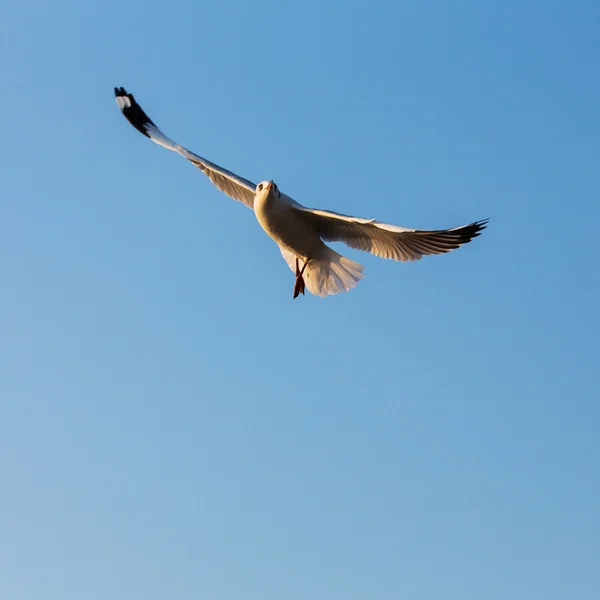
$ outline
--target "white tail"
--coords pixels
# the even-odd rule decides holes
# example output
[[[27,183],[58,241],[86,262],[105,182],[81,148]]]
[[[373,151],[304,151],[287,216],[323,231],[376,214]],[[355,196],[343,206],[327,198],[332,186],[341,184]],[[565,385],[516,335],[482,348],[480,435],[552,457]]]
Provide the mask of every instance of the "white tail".
[[[341,255],[327,246],[326,251],[319,260],[311,260],[304,271],[304,280],[309,291],[314,295],[322,297],[348,291],[356,286],[363,277],[363,266]],[[281,252],[291,270],[295,273],[296,265],[296,255],[281,247]],[[304,263],[300,258],[300,269]]]

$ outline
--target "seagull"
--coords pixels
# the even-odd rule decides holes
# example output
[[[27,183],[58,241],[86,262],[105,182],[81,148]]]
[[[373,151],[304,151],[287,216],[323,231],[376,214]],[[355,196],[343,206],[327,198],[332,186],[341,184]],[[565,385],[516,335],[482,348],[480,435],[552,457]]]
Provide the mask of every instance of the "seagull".
[[[363,277],[363,266],[341,255],[325,244],[325,242],[342,242],[352,248],[368,252],[380,257],[402,262],[420,260],[424,255],[445,254],[476,238],[487,225],[488,218],[464,226],[443,230],[420,230],[400,227],[375,220],[350,216],[326,210],[307,208],[280,191],[273,179],[256,184],[184,148],[165,135],[146,114],[134,97],[122,87],[116,87],[115,94],[117,105],[130,124],[152,141],[183,156],[202,171],[219,190],[253,210],[260,226],[277,244],[283,257],[295,275],[293,298],[305,293],[305,288],[314,295],[323,297],[352,289]]]

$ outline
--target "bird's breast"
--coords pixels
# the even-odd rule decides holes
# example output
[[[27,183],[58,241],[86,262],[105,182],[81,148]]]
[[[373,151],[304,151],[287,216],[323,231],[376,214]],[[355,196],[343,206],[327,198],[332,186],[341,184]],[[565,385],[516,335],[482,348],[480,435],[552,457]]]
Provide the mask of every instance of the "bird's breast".
[[[254,209],[258,222],[267,234],[280,245],[302,257],[314,256],[323,245],[318,235],[298,214],[291,204],[281,202],[255,199]]]

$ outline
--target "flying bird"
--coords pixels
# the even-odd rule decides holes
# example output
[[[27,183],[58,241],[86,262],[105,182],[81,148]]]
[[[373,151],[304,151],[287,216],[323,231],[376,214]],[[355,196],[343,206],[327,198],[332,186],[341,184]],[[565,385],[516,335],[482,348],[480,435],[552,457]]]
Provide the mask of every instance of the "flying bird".
[[[230,197],[253,209],[260,226],[277,244],[283,257],[296,277],[293,295],[294,299],[307,288],[312,294],[323,297],[352,289],[362,278],[363,266],[341,255],[329,247],[323,242],[343,242],[349,247],[365,251],[380,257],[400,261],[420,260],[424,255],[445,254],[476,238],[487,225],[488,218],[458,228],[443,230],[419,230],[401,227],[369,219],[354,217],[330,211],[305,207],[281,191],[273,180],[261,181],[258,185],[184,148],[165,135],[146,114],[132,94],[120,87],[115,89],[116,103],[127,120],[140,132],[154,142],[181,155],[205,173],[216,187]]]

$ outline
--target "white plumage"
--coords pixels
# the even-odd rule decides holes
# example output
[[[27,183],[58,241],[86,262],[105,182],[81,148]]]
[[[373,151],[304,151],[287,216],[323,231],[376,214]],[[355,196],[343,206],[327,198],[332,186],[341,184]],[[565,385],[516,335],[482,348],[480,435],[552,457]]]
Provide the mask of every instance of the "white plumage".
[[[329,241],[342,242],[353,248],[398,261],[418,260],[426,255],[447,253],[478,236],[487,224],[487,219],[454,229],[430,231],[405,228],[369,219],[349,216],[325,210],[306,208],[279,190],[274,181],[263,181],[257,185],[180,146],[163,134],[142,109],[133,96],[122,87],[115,90],[117,105],[127,119],[136,129],[156,143],[178,153],[202,170],[219,190],[254,210],[257,220],[266,233],[277,243],[284,258],[297,277],[294,296],[304,292],[304,281],[311,294],[325,296],[352,289],[362,278],[363,266],[344,257],[323,243]]]

